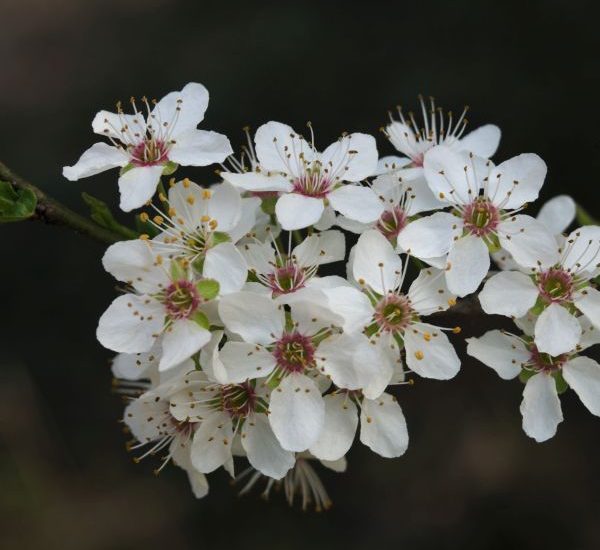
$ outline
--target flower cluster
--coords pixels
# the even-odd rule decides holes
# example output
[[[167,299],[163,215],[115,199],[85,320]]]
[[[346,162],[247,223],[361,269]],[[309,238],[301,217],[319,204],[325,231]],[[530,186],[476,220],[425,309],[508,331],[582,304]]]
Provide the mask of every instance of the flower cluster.
[[[133,114],[99,112],[92,128],[111,142],[96,143],[63,173],[71,181],[118,166],[122,210],[143,209],[136,217],[143,230],[138,239],[114,243],[105,253],[102,266],[121,284],[122,292],[101,317],[96,335],[103,346],[118,353],[112,364],[119,390],[128,400],[123,419],[133,438],[129,446],[137,460],[161,453],[158,471],[171,462],[187,471],[194,495],[202,498],[209,491],[206,475],[222,467],[249,490],[261,480],[266,494],[280,482],[290,503],[299,494],[304,506],[312,501],[321,510],[330,501],[311,463],[342,471],[355,438],[384,458],[400,457],[409,447],[407,424],[400,405],[402,388],[417,377],[447,380],[457,375],[462,364],[447,333],[460,334],[460,327],[446,326],[435,317],[484,286],[478,297],[484,312],[512,317],[523,335],[494,331],[468,341],[468,353],[494,369],[504,379],[520,376],[526,384],[521,407],[524,431],[539,441],[552,437],[562,417],[557,395],[571,386],[592,413],[600,416],[600,365],[579,353],[600,340],[600,295],[593,283],[600,267],[600,227],[584,226],[563,237],[575,214],[572,199],[562,195],[544,206],[537,219],[521,212],[537,198],[547,173],[542,158],[529,152],[496,164],[490,160],[499,145],[500,129],[490,124],[465,134],[465,112],[457,119],[421,99],[422,121],[402,111],[384,127],[384,134],[402,156],[379,157],[375,137],[361,133],[345,134],[323,150],[318,150],[310,123],[307,138],[279,121],[262,124],[237,158],[224,135],[198,130],[209,100],[204,86],[192,83],[156,102],[143,99],[144,114],[131,99]],[[203,166],[220,162],[219,181],[205,188],[185,178],[167,180],[180,165]],[[250,466],[239,474],[235,468],[244,459]]]

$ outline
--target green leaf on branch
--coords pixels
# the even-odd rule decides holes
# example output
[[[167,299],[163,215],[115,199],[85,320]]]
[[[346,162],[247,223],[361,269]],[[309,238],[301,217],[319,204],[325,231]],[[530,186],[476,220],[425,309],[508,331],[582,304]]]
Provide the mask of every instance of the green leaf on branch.
[[[577,204],[576,207],[576,218],[579,224],[583,226],[588,225],[600,225],[600,223],[584,209],[581,205]]]
[[[200,295],[206,300],[210,300],[214,299],[218,295],[220,286],[217,280],[211,279],[203,279],[196,283],[196,287]]]
[[[35,212],[37,204],[37,199],[35,193],[29,189],[15,189],[9,182],[0,181],[0,223],[21,221],[30,218]]]
[[[133,230],[117,222],[106,203],[84,192],[81,197],[90,208],[91,213],[90,216],[92,220],[100,226],[113,231],[127,239],[134,239],[138,237],[138,234]]]

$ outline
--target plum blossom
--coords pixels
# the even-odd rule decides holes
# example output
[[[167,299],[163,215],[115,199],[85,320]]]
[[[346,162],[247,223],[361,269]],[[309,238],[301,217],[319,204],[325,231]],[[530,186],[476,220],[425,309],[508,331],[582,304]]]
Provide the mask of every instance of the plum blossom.
[[[146,112],[139,111],[135,99],[130,100],[134,114],[125,114],[119,102],[116,113],[99,111],[92,122],[93,131],[97,134],[107,137],[112,143],[98,142],[84,152],[75,165],[63,167],[63,174],[67,179],[74,181],[103,172],[112,168],[120,168],[119,187],[121,197],[120,208],[127,212],[142,206],[152,198],[162,175],[165,171],[170,172],[175,165],[194,166],[205,166],[223,161],[233,151],[226,136],[215,132],[196,129],[203,118],[210,98],[204,85],[189,82],[181,91],[169,93],[158,102],[141,99]]]
[[[600,263],[600,226],[585,226],[572,232],[566,239],[560,251],[560,260],[551,266],[532,268],[529,275],[519,271],[503,271],[491,277],[486,283],[479,296],[482,307],[486,313],[518,317],[523,317],[531,308],[539,315],[535,324],[535,342],[540,351],[556,356],[574,349],[581,335],[581,327],[576,317],[581,314],[587,317],[594,326],[600,329],[600,293],[589,281],[596,276]]]
[[[313,141],[308,142],[290,126],[272,121],[260,126],[255,135],[256,155],[258,163],[251,171],[243,173],[225,172],[221,174],[225,180],[247,191],[262,192],[268,191],[281,193],[274,208],[278,220],[284,230],[300,229],[318,223],[328,205],[345,216],[358,222],[369,223],[376,220],[381,215],[383,208],[371,190],[356,183],[373,175],[376,171],[378,155],[374,137],[360,133],[345,135],[322,152],[317,151]]]
[[[498,330],[489,331],[481,337],[468,339],[467,353],[495,370],[501,378],[508,380],[520,376],[525,383],[520,409],[523,419],[523,429],[527,435],[539,442],[546,441],[554,436],[558,425],[563,419],[559,395],[568,388],[572,388],[589,411],[596,416],[600,416],[600,365],[589,357],[578,355],[586,348],[600,342],[600,331],[582,319],[581,324],[582,339],[571,349],[555,356],[541,351],[529,335],[519,336]]]
[[[456,152],[445,146],[441,145],[430,150],[426,156],[424,167],[427,181],[432,191],[451,208],[453,212],[439,212],[415,221],[398,237],[399,244],[411,254],[423,259],[447,255],[446,278],[449,290],[461,297],[476,291],[490,269],[489,251],[502,247],[510,252],[516,261],[524,267],[550,266],[558,260],[558,247],[554,238],[541,223],[529,216],[517,213],[529,202],[536,199],[546,174],[546,164],[536,154],[523,154],[495,166],[488,160],[477,157],[470,153]]]

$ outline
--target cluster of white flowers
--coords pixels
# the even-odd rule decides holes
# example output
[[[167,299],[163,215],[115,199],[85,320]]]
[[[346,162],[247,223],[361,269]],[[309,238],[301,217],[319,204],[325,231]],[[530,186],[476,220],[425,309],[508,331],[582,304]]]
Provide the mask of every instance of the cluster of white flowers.
[[[250,467],[237,476],[249,489],[264,477],[267,492],[280,481],[290,502],[296,494],[322,508],[330,502],[310,462],[318,461],[337,472],[345,469],[345,457],[355,438],[385,458],[399,457],[407,450],[409,439],[405,418],[393,388],[412,383],[407,374],[442,380],[454,378],[462,364],[446,332],[459,333],[461,328],[438,326],[434,317],[484,285],[479,297],[484,312],[512,317],[524,335],[495,331],[468,340],[468,353],[496,370],[503,379],[519,376],[526,382],[521,408],[525,433],[539,441],[552,437],[562,417],[557,394],[572,386],[592,413],[600,416],[600,365],[578,353],[600,340],[600,294],[591,284],[600,264],[600,227],[586,226],[563,237],[575,214],[574,202],[564,195],[545,205],[537,219],[520,212],[538,196],[547,172],[542,158],[528,152],[495,165],[491,160],[500,140],[500,129],[490,124],[465,135],[465,112],[457,119],[421,99],[422,123],[411,113],[389,121],[383,133],[403,156],[379,158],[375,137],[360,133],[345,134],[321,152],[317,148],[310,123],[307,138],[279,121],[262,124],[236,159],[225,135],[197,130],[209,101],[204,86],[192,83],[156,102],[143,101],[144,115],[132,100],[133,114],[99,112],[92,128],[112,143],[95,143],[64,175],[73,181],[118,166],[122,210],[145,208],[137,217],[147,230],[138,239],[113,243],[103,258],[104,268],[122,284],[122,292],[101,317],[96,335],[103,346],[118,353],[112,368],[128,401],[123,418],[134,439],[130,445],[137,459],[162,453],[159,470],[170,461],[187,471],[195,496],[202,497],[209,491],[205,475],[222,467],[236,478],[234,462],[245,459]],[[179,165],[202,166],[220,162],[220,181],[208,187],[171,177],[166,190],[160,178],[173,174]],[[319,267],[336,263],[346,276],[321,274]]]

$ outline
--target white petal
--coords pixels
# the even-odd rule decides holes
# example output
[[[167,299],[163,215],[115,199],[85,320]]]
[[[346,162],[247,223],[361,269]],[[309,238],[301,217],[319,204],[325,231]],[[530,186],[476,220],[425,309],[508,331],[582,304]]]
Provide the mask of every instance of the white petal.
[[[527,382],[523,394],[523,399],[520,406],[520,410],[523,417],[523,429],[527,435],[540,442],[550,439],[555,435],[558,424],[563,420],[561,408],[554,379],[551,375],[542,372],[533,376]]]
[[[361,408],[361,423],[360,438],[361,442],[383,457],[390,458],[401,456],[407,450],[409,439],[405,418],[399,405],[394,397],[385,393],[375,400],[364,399]]]
[[[77,162],[72,166],[65,166],[63,169],[63,176],[69,180],[74,181],[97,174],[112,168],[125,166],[129,160],[127,156],[122,150],[104,143],[96,143],[83,153]]]
[[[277,201],[275,210],[277,218],[282,228],[286,230],[292,230],[305,228],[318,222],[324,210],[323,200],[319,198],[308,197],[294,193],[288,193],[281,196]]]
[[[164,307],[154,300],[149,300],[147,296],[139,296],[127,294],[116,298],[100,318],[97,330],[97,338],[103,346],[116,352],[135,353],[149,351],[153,346],[156,336],[160,331],[163,325],[164,315]]]
[[[323,291],[319,289],[306,287],[290,294],[283,295],[278,299],[282,303],[286,303],[291,305],[291,313],[292,319],[301,333],[311,335],[316,333],[323,328],[334,326],[341,327],[344,321],[340,314],[332,310]]]
[[[219,345],[225,332],[221,330],[216,331],[212,332],[210,342],[203,347],[200,354],[200,363],[202,370],[210,380],[217,381],[221,384],[226,384],[228,380],[227,373],[220,356],[219,349]]]
[[[527,215],[518,215],[498,224],[498,235],[501,246],[509,252],[520,266],[527,267],[548,267],[554,265],[559,260],[558,247],[555,239],[540,222]]]
[[[532,153],[525,153],[512,158],[498,165],[490,171],[487,187],[487,194],[493,203],[506,210],[520,208],[523,204],[536,200],[545,178],[547,171],[546,163],[537,155]]]
[[[314,234],[308,237],[301,243],[293,249],[292,254],[299,266],[306,267],[313,266],[340,261],[344,259],[345,255],[345,238],[342,232],[336,230],[332,230]]]
[[[468,153],[455,151],[444,145],[438,145],[426,152],[423,165],[426,180],[435,197],[452,203],[467,204],[479,194],[480,178],[486,175],[483,168],[474,172],[473,167],[474,159],[479,157],[469,158]]]
[[[207,278],[218,280],[220,286],[219,293],[222,296],[241,290],[246,281],[248,270],[245,259],[235,246],[232,243],[226,242],[217,245],[207,251],[203,267],[203,276]]]
[[[162,344],[163,353],[159,365],[159,370],[164,371],[169,369],[178,365],[190,357],[210,341],[211,337],[211,333],[193,321],[187,320],[178,320],[173,323],[165,332]]]
[[[529,360],[531,355],[524,345],[522,341],[499,330],[494,330],[486,332],[483,336],[477,338],[471,338],[467,339],[467,354],[477,359],[497,372],[500,377],[507,380],[516,377],[521,371],[521,365]]]
[[[228,341],[219,352],[219,357],[223,364],[226,371],[226,383],[241,383],[247,380],[267,376],[271,373],[276,364],[273,354],[258,345],[245,342],[236,342]]]
[[[581,326],[575,317],[565,308],[558,304],[554,303],[549,306],[542,312],[537,320],[535,327],[535,343],[538,349],[543,353],[547,353],[552,356],[557,356],[575,349],[581,336]]]
[[[226,136],[217,132],[192,129],[184,133],[177,136],[176,142],[169,151],[168,156],[171,161],[184,166],[207,166],[214,163],[220,163],[233,153],[229,140]]]
[[[165,269],[156,263],[156,257],[153,253],[150,243],[139,239],[117,242],[109,247],[102,258],[102,263],[105,270],[118,280],[129,284],[142,293],[151,293],[159,291],[170,284],[170,279]]]
[[[146,132],[146,123],[143,117],[135,114],[113,113],[104,110],[97,113],[92,122],[93,131],[97,134],[107,137],[115,139],[125,144],[133,145],[141,141]]]
[[[249,269],[254,271],[259,274],[266,274],[274,272],[275,258],[275,252],[272,246],[268,243],[261,243],[251,242],[246,244],[240,245],[240,251],[246,260]]]
[[[202,121],[209,102],[209,94],[206,88],[202,84],[196,83],[189,83],[180,91],[172,92],[163,97],[155,106],[147,123],[153,125],[157,131],[164,127],[165,121],[168,125],[175,124],[172,128],[167,127],[171,134],[177,136],[196,127]]]
[[[293,187],[287,178],[277,173],[248,172],[242,173],[221,172],[221,176],[224,180],[241,189],[258,192],[267,191],[276,191],[287,192],[291,191]]]
[[[246,421],[242,430],[242,445],[247,454],[248,460],[253,467],[264,475],[277,480],[283,478],[288,471],[294,466],[295,460],[295,454],[282,448],[272,430],[267,417],[265,414],[256,414]]]
[[[448,268],[446,271],[446,280],[450,291],[458,296],[462,297],[475,292],[487,274],[490,267],[489,251],[482,239],[474,235],[468,235],[455,241],[448,255]]]
[[[161,434],[161,419],[168,410],[168,402],[163,399],[157,399],[157,394],[153,392],[146,392],[138,398],[131,401],[125,409],[123,417],[124,422],[138,441],[143,443],[152,441],[158,439]]]
[[[241,214],[240,218],[228,232],[233,243],[236,243],[243,238],[252,232],[252,230],[257,223],[258,218],[263,214],[264,214],[261,209],[261,199],[258,197],[245,197],[241,199]]]
[[[461,150],[465,150],[471,152],[479,157],[488,158],[492,157],[495,153],[498,147],[501,136],[501,131],[496,125],[488,124],[478,128],[461,138],[459,144]]]
[[[505,271],[497,274],[491,277],[485,284],[479,295],[479,300],[484,311],[489,314],[496,314],[515,317],[522,317],[526,315],[529,309],[535,305],[539,293],[537,288],[529,276],[517,271]]]
[[[162,165],[150,166],[134,167],[126,171],[119,179],[120,203],[120,207],[123,211],[128,212],[134,209],[139,208],[152,199],[160,179],[163,169]]]
[[[421,315],[429,315],[435,312],[447,310],[455,300],[456,296],[449,291],[445,280],[444,271],[433,268],[425,268],[420,271],[418,277],[414,280],[409,289],[408,294],[413,308]]]
[[[313,445],[318,439],[324,423],[324,404],[319,390],[311,379],[301,374],[293,373],[284,378],[280,384],[272,393],[271,397],[269,418],[272,429],[283,448],[290,451],[304,451]]]
[[[385,378],[383,387],[387,386],[393,373],[388,364],[380,360],[376,346],[372,345],[366,337],[360,333],[351,335],[344,333],[339,335],[328,338],[319,345],[316,355],[318,370],[333,380],[337,387],[353,390],[361,389],[368,386],[372,379],[381,377]]]
[[[284,312],[269,298],[249,292],[243,291],[225,296],[219,302],[219,314],[226,327],[231,331],[238,334],[247,342],[259,344],[269,344],[273,342],[281,335],[284,325]]]
[[[344,287],[323,290],[328,299],[330,308],[343,318],[343,329],[348,332],[355,332],[360,331],[371,321],[373,314],[373,308],[366,294],[353,287]]]
[[[565,258],[561,262],[564,268],[576,272],[589,275],[596,272],[599,258],[598,255],[600,251],[600,227],[589,225],[577,229],[570,233],[564,246],[566,250]]]
[[[600,291],[592,287],[586,287],[574,301],[575,306],[586,316],[597,329],[600,329]]]
[[[454,235],[459,234],[462,230],[462,220],[454,215],[444,212],[439,212],[432,215],[418,219],[408,224],[398,236],[398,244],[407,252],[419,258],[431,258],[445,256],[451,248]]]
[[[201,473],[209,473],[222,466],[231,459],[232,453],[233,429],[231,419],[227,412],[211,414],[204,418],[194,436],[192,445],[191,456],[191,460],[194,467]]]
[[[351,400],[347,395],[341,394],[329,394],[323,398],[325,405],[325,420],[321,434],[317,442],[310,447],[310,452],[316,457],[322,460],[334,461],[340,459],[347,453],[351,446],[355,435],[358,423],[358,416],[355,404]]]
[[[324,168],[337,179],[338,178],[345,181],[357,182],[371,176],[376,172],[377,166],[378,155],[375,138],[371,135],[359,133],[353,133],[343,137],[328,147],[320,156],[320,160]]]
[[[303,137],[296,133],[290,126],[277,122],[271,121],[259,127],[255,135],[256,154],[261,167],[269,171],[277,171],[295,177],[302,175],[304,168],[304,163],[311,163],[316,154]]]
[[[360,236],[354,250],[354,258],[352,264],[352,273],[355,280],[361,284],[365,284],[380,294],[396,289],[400,281],[400,276],[402,272],[402,262],[387,239],[379,232],[375,230],[368,230]]]
[[[537,216],[537,220],[543,224],[553,235],[558,235],[563,233],[571,224],[575,218],[576,212],[576,205],[574,200],[568,195],[559,195],[546,202],[540,210]]]
[[[334,210],[352,220],[364,223],[374,222],[380,217],[383,212],[383,206],[373,191],[368,187],[347,184],[339,187],[328,195],[329,201]]]
[[[589,357],[579,356],[567,362],[562,369],[562,373],[565,380],[569,385],[577,394],[583,403],[593,415],[600,416],[600,365]]]
[[[200,207],[200,216],[204,214],[217,221],[216,231],[228,232],[237,225],[240,220],[242,212],[242,200],[239,191],[229,183],[225,182],[220,184],[215,185],[210,189],[211,193],[209,198],[205,198],[206,194],[202,192],[202,198],[199,199],[198,203]]]
[[[600,329],[597,329],[586,316],[582,316],[578,318],[578,320],[582,328],[582,335],[579,343],[578,350],[583,350],[595,345],[600,344]]]
[[[453,378],[458,372],[460,368],[460,361],[453,346],[444,332],[437,327],[423,323],[415,323],[408,328],[404,335],[404,340],[406,352],[406,361],[409,368],[421,377],[444,380]]]
[[[410,158],[391,155],[389,156],[382,157],[378,159],[376,175],[388,174],[388,173],[396,171],[410,164],[411,164],[412,160]]]
[[[400,152],[412,159],[418,155],[420,149],[413,131],[409,126],[397,121],[392,121],[386,128],[386,134],[394,147]]]

